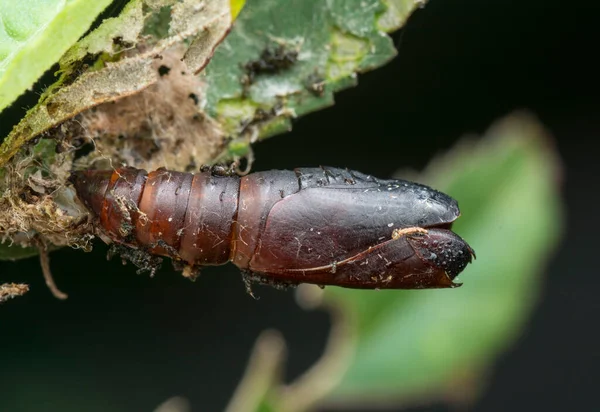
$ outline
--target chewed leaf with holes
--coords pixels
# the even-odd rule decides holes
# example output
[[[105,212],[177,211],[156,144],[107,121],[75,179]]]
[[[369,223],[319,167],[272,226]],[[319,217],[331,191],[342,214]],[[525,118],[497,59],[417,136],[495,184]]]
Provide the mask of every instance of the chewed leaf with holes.
[[[93,1],[81,0],[3,0],[0,4],[0,112],[4,109],[28,88],[78,40],[89,27],[99,13],[109,4],[112,0],[97,0]]]
[[[401,27],[411,12],[424,2],[412,0],[285,0],[254,0],[248,2],[231,32],[206,69],[206,84],[207,111],[223,124],[228,134],[235,137],[224,155],[246,155],[249,141],[288,130],[292,118],[332,105],[334,92],[356,84],[356,73],[376,68],[390,60],[396,53],[391,40],[385,33]]]

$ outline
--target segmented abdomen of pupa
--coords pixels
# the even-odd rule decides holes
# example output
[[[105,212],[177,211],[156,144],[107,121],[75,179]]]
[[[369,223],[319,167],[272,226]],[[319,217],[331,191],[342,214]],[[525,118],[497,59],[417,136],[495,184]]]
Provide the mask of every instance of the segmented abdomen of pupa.
[[[111,171],[88,171],[76,172],[75,185],[79,196],[94,213],[104,234],[116,242],[139,248],[145,248],[152,253],[180,259],[191,265],[217,265],[229,261],[231,249],[232,227],[237,211],[240,178],[233,176],[216,176],[208,171],[195,174],[170,171],[161,169],[148,173],[140,169],[124,168]]]

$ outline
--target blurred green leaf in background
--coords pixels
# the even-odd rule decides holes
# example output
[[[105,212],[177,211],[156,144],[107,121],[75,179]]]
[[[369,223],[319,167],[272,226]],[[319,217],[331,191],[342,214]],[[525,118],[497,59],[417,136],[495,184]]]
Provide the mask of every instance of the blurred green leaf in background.
[[[330,287],[323,291],[312,287],[301,294],[301,301],[317,301],[334,314],[334,327],[328,349],[322,359],[299,380],[278,389],[264,389],[265,398],[260,401],[280,411],[303,411],[313,407],[337,407],[385,405],[403,405],[440,400],[455,403],[472,402],[485,387],[487,373],[498,355],[517,338],[537,300],[544,266],[550,253],[556,245],[562,229],[562,206],[559,191],[560,165],[551,141],[537,121],[528,115],[517,114],[497,124],[480,141],[466,140],[447,155],[432,162],[421,180],[451,195],[458,200],[463,214],[453,228],[472,245],[479,258],[460,275],[463,286],[457,289],[414,291],[389,291],[369,292]],[[258,407],[238,410],[263,410]]]

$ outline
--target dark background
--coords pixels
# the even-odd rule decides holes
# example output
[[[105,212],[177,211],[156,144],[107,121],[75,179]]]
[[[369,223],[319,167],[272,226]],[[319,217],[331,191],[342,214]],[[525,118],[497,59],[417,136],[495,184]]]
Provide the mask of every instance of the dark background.
[[[600,339],[596,331],[600,312],[597,246],[598,216],[597,138],[600,134],[598,42],[600,6],[592,1],[571,2],[532,0],[518,1],[435,0],[411,18],[405,30],[394,35],[400,56],[386,67],[360,77],[359,87],[338,94],[336,106],[298,120],[292,133],[256,145],[256,170],[325,164],[347,167],[383,177],[402,167],[422,168],[431,157],[446,150],[464,133],[482,132],[495,120],[516,109],[529,108],[554,134],[565,165],[565,193],[568,226],[564,241],[548,267],[541,302],[517,345],[499,359],[486,394],[473,408],[482,411],[527,410],[591,410],[596,405],[600,362]],[[180,393],[190,399],[195,410],[222,410],[239,380],[255,338],[266,326],[281,329],[290,346],[288,377],[296,377],[320,355],[326,336],[329,318],[322,312],[304,312],[295,305],[292,293],[260,288],[258,302],[246,295],[237,270],[232,266],[208,269],[193,285],[165,266],[155,278],[135,275],[133,267],[105,259],[106,246],[98,243],[92,255],[64,249],[52,254],[52,268],[59,286],[71,295],[66,302],[56,301],[46,290],[36,258],[16,263],[0,262],[2,280],[30,282],[32,289],[27,295],[2,306],[0,313],[0,410],[103,411],[148,411],[169,397]],[[4,130],[15,115],[13,110],[0,119]],[[414,411],[443,411],[448,408],[440,404]]]

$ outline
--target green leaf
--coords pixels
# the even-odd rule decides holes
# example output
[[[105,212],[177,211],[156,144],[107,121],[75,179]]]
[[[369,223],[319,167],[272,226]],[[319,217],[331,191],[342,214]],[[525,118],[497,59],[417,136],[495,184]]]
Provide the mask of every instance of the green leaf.
[[[562,226],[562,208],[557,185],[559,170],[557,159],[545,134],[533,119],[525,116],[513,116],[492,129],[480,142],[465,143],[430,167],[428,183],[458,199],[463,214],[453,229],[471,244],[477,253],[478,259],[459,276],[464,285],[457,289],[418,291],[383,291],[372,293],[334,288],[326,288],[325,301],[339,307],[351,318],[354,330],[356,352],[340,382],[325,401],[339,404],[387,400],[398,402],[419,397],[449,399],[457,397],[452,392],[475,395],[480,388],[481,374],[490,367],[496,356],[508,347],[519,334],[536,301],[541,281],[540,275],[549,253],[556,245]]]
[[[82,36],[102,10],[111,3],[111,0],[4,0],[0,4],[0,112],[9,105],[28,88],[48,69]]]
[[[16,244],[11,246],[6,243],[4,244],[0,244],[0,260],[16,260],[25,258],[37,255],[39,251],[36,247],[22,247]]]
[[[240,146],[247,145],[258,136],[265,137],[289,130],[292,118],[332,105],[334,92],[356,84],[356,73],[373,69],[387,63],[396,53],[392,41],[384,32],[399,28],[414,9],[423,3],[412,0],[254,0],[248,2],[238,19],[231,33],[218,49],[206,69],[206,85],[207,112],[220,120],[229,134],[234,137],[229,154],[244,153]],[[270,63],[275,65],[269,69],[259,68]]]

